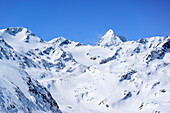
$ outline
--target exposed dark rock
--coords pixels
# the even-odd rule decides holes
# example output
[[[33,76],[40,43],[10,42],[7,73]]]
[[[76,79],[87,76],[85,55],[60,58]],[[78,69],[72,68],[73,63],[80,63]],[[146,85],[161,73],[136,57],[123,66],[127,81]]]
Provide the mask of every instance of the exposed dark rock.
[[[127,74],[121,76],[121,79],[119,81],[121,82],[125,80],[130,80],[132,75],[137,72],[135,70],[131,70],[133,71],[127,73]]]
[[[70,43],[70,41],[66,40],[62,42],[62,44],[61,42],[59,46],[61,46],[66,45]]]
[[[162,45],[162,47],[154,49],[156,50],[151,51],[151,53],[146,57],[147,63],[148,63],[153,60],[158,59],[163,59],[163,58],[167,52],[170,52],[170,39],[165,40],[167,41]]]
[[[40,104],[46,107],[45,109],[50,110],[54,113],[60,113],[61,111],[60,112],[59,107],[56,102],[51,95],[49,91],[46,91],[48,90],[37,82],[39,81],[35,81],[33,80],[29,77],[26,78],[29,89],[30,94],[35,97],[36,101],[37,101],[36,104]],[[50,106],[50,108],[47,107]]]
[[[145,38],[143,38],[138,41],[138,42],[142,44],[145,44],[149,41]]]
[[[116,53],[111,57],[109,57],[100,61],[100,64],[104,64],[115,59],[116,59],[116,56],[117,58],[119,51],[123,48],[119,47],[121,48],[117,49]]]
[[[24,29],[21,27],[17,27],[13,28],[8,28],[4,31],[14,36],[18,33],[22,31]]]
[[[128,92],[123,99],[120,100],[125,100],[131,97],[132,95],[132,93],[130,92]]]

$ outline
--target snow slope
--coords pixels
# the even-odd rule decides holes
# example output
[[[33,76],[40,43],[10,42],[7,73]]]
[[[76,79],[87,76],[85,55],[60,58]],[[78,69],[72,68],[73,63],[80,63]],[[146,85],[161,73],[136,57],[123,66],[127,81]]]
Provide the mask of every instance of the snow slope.
[[[9,110],[21,112],[29,112],[27,108],[29,108],[33,113],[42,112],[60,112],[60,110],[64,113],[169,113],[170,109],[170,98],[169,100],[170,92],[170,59],[170,36],[164,37],[159,37],[143,38],[137,41],[127,41],[127,39],[122,36],[117,35],[110,29],[101,39],[96,46],[89,45],[85,45],[81,43],[68,40],[62,37],[57,38],[47,42],[39,38],[26,28],[16,27],[18,28],[8,28],[0,31],[0,66],[4,68],[0,69],[1,76],[0,83],[0,95],[4,98],[0,98],[1,106],[4,106],[0,110],[4,112],[13,112]],[[47,99],[43,100],[44,96],[38,93],[39,97],[28,90],[33,86],[37,86],[39,91],[43,93]],[[22,92],[24,102],[17,98],[18,92]],[[13,108],[15,100],[18,104]],[[54,107],[50,102],[55,102]],[[6,106],[12,106],[10,109]],[[31,84],[27,82],[31,80]],[[15,95],[17,96],[10,95],[10,93]]]
[[[35,63],[30,59],[23,55],[18,53],[9,45],[3,40],[5,39],[0,38],[0,112],[3,113],[9,113],[23,112],[28,113],[35,112],[33,113],[42,112],[40,113],[45,112],[62,113],[59,109],[58,105],[51,95],[49,91],[36,80],[33,79],[24,69],[33,67],[34,68],[38,68],[38,65]]]

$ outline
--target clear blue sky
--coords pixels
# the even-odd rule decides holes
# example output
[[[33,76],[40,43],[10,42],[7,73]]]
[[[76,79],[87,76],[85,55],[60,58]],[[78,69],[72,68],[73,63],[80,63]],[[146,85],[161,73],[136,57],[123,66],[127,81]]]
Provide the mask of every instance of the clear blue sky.
[[[160,35],[161,36],[167,36],[170,32],[170,0],[0,0],[0,29],[8,27],[14,27],[21,26],[25,27],[29,29],[42,39],[46,40],[50,40],[59,36],[63,36],[68,39],[81,42],[87,44],[95,44],[99,39],[107,30],[112,29],[116,33],[125,36],[129,40],[136,40],[140,38]]]

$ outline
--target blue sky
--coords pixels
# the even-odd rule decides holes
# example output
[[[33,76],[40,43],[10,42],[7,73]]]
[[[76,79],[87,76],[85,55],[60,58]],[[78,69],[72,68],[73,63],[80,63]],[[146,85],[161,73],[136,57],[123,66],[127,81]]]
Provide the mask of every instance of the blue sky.
[[[13,27],[22,26],[28,28],[38,36],[43,39],[47,41],[57,37],[62,36],[70,40],[78,41],[87,44],[93,44],[97,43],[101,36],[104,35],[107,30],[112,29],[117,34],[125,36],[129,40],[136,40],[140,38],[146,37],[157,36],[167,36],[170,32],[170,0],[1,0],[0,3],[0,29],[8,27]]]

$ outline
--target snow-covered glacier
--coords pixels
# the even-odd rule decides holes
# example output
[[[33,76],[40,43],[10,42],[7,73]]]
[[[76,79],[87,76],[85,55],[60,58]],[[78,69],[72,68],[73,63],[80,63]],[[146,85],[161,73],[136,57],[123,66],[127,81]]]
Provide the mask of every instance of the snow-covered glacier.
[[[49,41],[45,41],[38,37],[36,35],[26,28],[20,27],[12,27],[0,30],[0,112],[5,113],[43,113],[41,112],[64,113],[169,113],[170,109],[170,40],[170,36],[160,37],[159,36],[147,38],[143,38],[136,41],[129,41],[124,37],[114,33],[110,28],[107,32],[96,45],[86,45],[82,43],[69,40],[63,37],[59,37]]]

